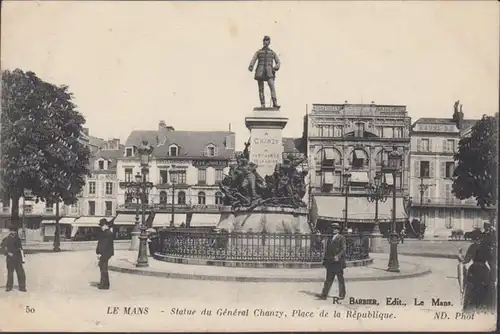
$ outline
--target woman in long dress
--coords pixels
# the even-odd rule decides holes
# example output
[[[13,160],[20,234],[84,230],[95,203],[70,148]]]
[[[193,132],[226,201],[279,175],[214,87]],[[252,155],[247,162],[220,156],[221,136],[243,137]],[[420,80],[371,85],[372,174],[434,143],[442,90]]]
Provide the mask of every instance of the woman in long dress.
[[[488,308],[489,294],[491,281],[490,277],[491,273],[490,270],[486,264],[492,254],[481,244],[482,240],[482,235],[480,231],[473,231],[472,236],[473,244],[470,245],[465,256],[461,262],[466,264],[472,261],[472,265],[468,268],[466,278],[464,295],[463,310],[466,311],[471,311],[486,310]]]

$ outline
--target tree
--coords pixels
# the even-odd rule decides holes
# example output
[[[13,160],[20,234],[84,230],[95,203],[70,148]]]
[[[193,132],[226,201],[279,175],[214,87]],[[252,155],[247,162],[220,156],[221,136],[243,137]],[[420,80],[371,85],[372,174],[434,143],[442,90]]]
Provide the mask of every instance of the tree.
[[[453,158],[458,161],[458,165],[454,172],[454,180],[452,192],[457,198],[462,199],[473,197],[477,200],[477,204],[483,209],[497,204],[497,165],[498,147],[497,141],[498,133],[498,112],[494,117],[485,115],[473,126],[470,137],[462,138],[459,143],[458,151]]]
[[[85,184],[85,177],[90,175],[89,166],[90,151],[79,139],[85,119],[77,110],[67,86],[57,86],[42,80],[34,73],[17,70],[2,72],[1,125],[0,141],[1,147],[1,161],[0,178],[2,182],[2,189],[12,201],[12,224],[19,227],[19,201],[25,189],[31,189],[36,201],[40,200],[53,203],[63,202],[68,205],[77,202],[77,195]],[[56,222],[56,239],[58,227]]]

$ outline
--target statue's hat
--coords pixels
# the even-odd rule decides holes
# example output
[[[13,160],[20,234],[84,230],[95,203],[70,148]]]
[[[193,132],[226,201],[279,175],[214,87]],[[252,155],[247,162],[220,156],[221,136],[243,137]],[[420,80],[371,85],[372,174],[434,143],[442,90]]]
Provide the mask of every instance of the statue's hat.
[[[263,37],[263,41],[269,40],[270,41],[271,40],[270,36],[266,35]]]

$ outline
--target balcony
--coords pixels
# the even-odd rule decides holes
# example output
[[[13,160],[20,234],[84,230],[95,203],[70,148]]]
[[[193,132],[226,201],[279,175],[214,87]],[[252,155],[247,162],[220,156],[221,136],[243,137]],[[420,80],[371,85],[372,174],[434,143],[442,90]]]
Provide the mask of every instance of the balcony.
[[[478,207],[475,199],[471,198],[463,200],[458,199],[453,197],[427,197],[423,196],[422,205],[424,207],[434,206],[439,207]],[[412,207],[420,207],[420,198],[415,198],[412,203]]]

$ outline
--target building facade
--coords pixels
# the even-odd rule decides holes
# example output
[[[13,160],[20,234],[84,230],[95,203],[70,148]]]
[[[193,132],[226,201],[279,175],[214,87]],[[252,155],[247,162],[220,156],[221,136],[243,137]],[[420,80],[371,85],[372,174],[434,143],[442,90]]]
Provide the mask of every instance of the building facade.
[[[410,193],[412,200],[412,207],[411,214],[412,218],[422,222],[425,227],[425,238],[449,238],[453,229],[460,229],[466,232],[482,226],[482,222],[488,220],[488,212],[478,207],[476,200],[472,198],[463,200],[457,199],[452,193],[453,175],[456,164],[453,157],[458,148],[459,140],[470,133],[470,129],[478,120],[457,120],[442,118],[420,118],[412,125],[411,134],[411,158]]]
[[[368,201],[366,187],[372,182],[376,172],[381,171],[383,166],[387,164],[388,153],[395,148],[402,156],[402,170],[393,181],[391,174],[385,174],[386,182],[391,186],[396,182],[397,193],[396,212],[397,221],[401,223],[406,219],[403,197],[408,196],[409,186],[409,166],[410,141],[409,132],[411,121],[405,106],[366,104],[313,104],[311,112],[306,117],[304,136],[307,140],[307,153],[311,183],[311,204],[317,212],[313,215],[317,221],[316,225],[321,229],[327,222],[336,221],[342,223],[346,223],[346,190],[343,180],[343,174],[349,172],[351,176],[348,186],[347,205],[347,229],[362,231],[370,231],[374,228],[375,214],[375,204]],[[378,206],[378,217],[381,233],[389,231],[392,214],[392,201],[389,197],[386,202],[380,202]]]
[[[118,158],[117,171],[117,177],[119,181],[118,198],[119,213],[116,222],[135,219],[135,209],[132,208],[134,200],[130,193],[129,182],[134,181],[134,176],[141,171],[137,149],[144,140],[154,147],[147,176],[147,180],[153,184],[148,200],[148,211],[155,211],[154,219],[148,215],[151,224],[156,227],[173,225],[178,226],[184,225],[191,226],[215,226],[218,222],[222,205],[222,196],[218,184],[228,172],[230,163],[234,160],[235,133],[228,131],[178,131],[161,120],[157,131],[133,131],[126,141],[122,156]]]

